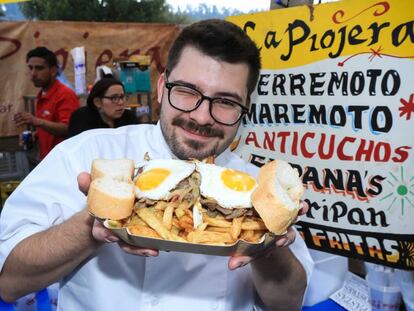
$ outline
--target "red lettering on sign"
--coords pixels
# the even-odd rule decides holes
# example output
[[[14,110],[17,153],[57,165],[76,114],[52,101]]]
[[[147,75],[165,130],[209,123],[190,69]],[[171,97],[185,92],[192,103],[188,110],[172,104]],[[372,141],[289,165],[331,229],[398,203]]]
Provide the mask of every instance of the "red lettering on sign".
[[[0,36],[0,44],[3,42],[7,42],[11,43],[12,47],[12,49],[10,52],[6,52],[6,54],[2,55],[0,55],[0,60],[7,58],[16,53],[21,47],[21,42],[18,40]],[[7,51],[7,48],[6,49]]]

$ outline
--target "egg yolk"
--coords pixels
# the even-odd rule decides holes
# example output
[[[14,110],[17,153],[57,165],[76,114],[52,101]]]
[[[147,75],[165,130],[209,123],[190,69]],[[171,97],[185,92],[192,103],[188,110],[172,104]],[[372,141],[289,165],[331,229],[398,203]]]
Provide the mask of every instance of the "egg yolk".
[[[224,185],[231,189],[235,191],[250,191],[256,184],[256,182],[254,178],[250,175],[243,172],[233,170],[229,169],[225,169],[221,174],[221,178]]]
[[[153,189],[158,187],[171,173],[169,170],[162,168],[155,168],[144,172],[137,178],[136,185],[140,190],[144,191]]]

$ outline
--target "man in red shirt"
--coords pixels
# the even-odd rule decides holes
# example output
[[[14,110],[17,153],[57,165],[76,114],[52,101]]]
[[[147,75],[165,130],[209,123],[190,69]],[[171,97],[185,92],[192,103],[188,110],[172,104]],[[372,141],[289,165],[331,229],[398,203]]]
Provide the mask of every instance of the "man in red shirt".
[[[19,112],[13,117],[17,126],[30,125],[36,127],[37,140],[39,148],[39,160],[43,159],[53,147],[63,140],[68,135],[68,122],[73,111],[79,108],[79,100],[75,93],[68,87],[57,80],[58,68],[57,57],[53,52],[44,47],[38,47],[28,52],[26,60],[30,73],[31,79],[35,87],[42,88],[37,96],[36,110],[35,115],[28,112]]]

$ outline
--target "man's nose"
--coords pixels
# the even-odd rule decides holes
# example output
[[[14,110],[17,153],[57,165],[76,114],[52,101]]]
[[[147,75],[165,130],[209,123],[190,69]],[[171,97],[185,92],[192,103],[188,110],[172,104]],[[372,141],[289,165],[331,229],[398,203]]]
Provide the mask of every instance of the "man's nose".
[[[204,99],[200,104],[194,111],[190,112],[190,118],[196,121],[199,125],[203,125],[212,124],[214,123],[214,119],[211,117],[210,110],[210,102],[208,99]]]
[[[31,68],[33,69],[29,69],[29,75],[32,77],[36,76],[36,72],[35,68]]]

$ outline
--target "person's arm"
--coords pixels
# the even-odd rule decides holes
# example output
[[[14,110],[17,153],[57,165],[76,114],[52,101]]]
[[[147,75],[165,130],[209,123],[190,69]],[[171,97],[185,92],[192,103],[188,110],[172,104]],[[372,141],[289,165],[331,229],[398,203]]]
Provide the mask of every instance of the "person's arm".
[[[17,126],[31,125],[45,130],[51,134],[57,136],[66,136],[68,132],[68,125],[63,122],[55,122],[36,117],[32,114],[28,112],[20,112],[14,115],[14,120]]]
[[[309,262],[310,258],[306,246],[303,241],[296,241],[296,232],[291,226],[285,234],[278,237],[275,242],[275,245],[253,257],[249,256],[234,256],[229,259],[229,269],[233,270],[250,263],[252,268],[252,276],[255,287],[260,297],[269,310],[284,310],[289,311],[300,310],[302,305],[303,300],[311,267]],[[301,209],[297,215],[305,215],[309,207],[305,202],[301,202]],[[301,263],[288,246],[295,242],[297,244],[295,254],[300,257]]]
[[[61,137],[62,136],[67,136],[68,132],[68,124],[61,122],[55,122],[43,119],[37,118],[36,124],[32,124],[43,129],[53,135]]]
[[[307,274],[303,266],[287,246],[293,243],[295,239],[296,233],[291,227],[286,234],[278,238],[275,245],[253,257],[249,256],[234,256],[229,259],[229,269],[233,270],[250,263],[252,270],[252,277],[256,290],[263,302],[269,310],[288,311],[300,310],[302,305],[304,295],[307,283]]]
[[[72,271],[94,251],[101,244],[92,237],[93,219],[86,210],[79,212],[66,221],[47,230],[33,235],[25,239],[18,244],[9,255],[6,260],[0,275],[0,296],[5,301],[11,302],[24,295],[42,289],[59,280]]]
[[[301,308],[307,282],[307,278],[306,273],[301,264],[287,247],[280,247],[274,249],[268,256],[264,256],[252,262],[252,276],[255,287],[260,297],[269,310],[288,311],[300,310]]]
[[[54,226],[42,232],[37,233],[21,241],[9,254],[0,273],[0,296],[4,301],[11,302],[24,295],[44,288],[58,281],[74,270],[103,243],[118,242],[121,249],[130,254],[141,256],[158,256],[158,250],[145,249],[129,245],[119,240],[117,236],[89,215],[88,211],[84,209],[74,215],[62,224]],[[77,177],[79,189],[86,195],[91,181],[90,173],[82,173]]]

